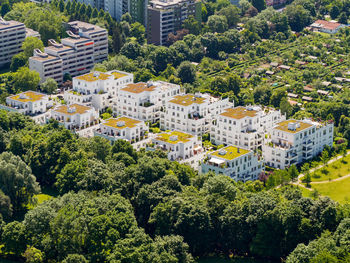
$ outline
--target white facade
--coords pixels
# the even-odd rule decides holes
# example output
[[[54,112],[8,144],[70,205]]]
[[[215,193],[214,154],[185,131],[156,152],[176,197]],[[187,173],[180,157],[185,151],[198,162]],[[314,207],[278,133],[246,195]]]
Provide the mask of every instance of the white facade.
[[[263,155],[266,165],[279,169],[283,169],[293,164],[299,164],[312,158],[321,153],[326,145],[332,146],[333,140],[333,131],[334,125],[331,123],[322,124],[317,122],[313,122],[309,120],[300,121],[298,120],[288,120],[280,123],[274,128],[272,130],[270,136],[263,145],[262,148]]]
[[[118,118],[111,118],[107,120],[100,124],[100,129],[94,133],[96,134],[94,135],[103,137],[112,141],[118,140],[119,139],[126,140],[132,143],[140,141],[144,139],[147,135],[148,131],[148,127],[145,122],[127,117],[120,117]]]
[[[49,97],[45,94],[33,91],[27,91],[19,94],[10,96],[6,98],[6,104],[11,107],[19,110],[20,113],[27,115],[35,115],[40,114],[46,112],[49,107],[53,105],[49,101]]]
[[[64,91],[64,100],[69,104],[79,103],[88,106],[93,106],[95,109],[100,110],[112,106],[113,100],[115,100],[120,89],[128,84],[133,83],[133,74],[119,71],[115,71],[105,72],[107,73],[98,72],[94,72],[83,75],[73,78],[73,89],[68,91]]]
[[[98,123],[99,114],[94,108],[85,106],[78,104],[74,104],[70,105],[65,105],[59,106],[52,110],[52,118],[64,124],[67,129],[82,129],[87,127]]]
[[[252,150],[254,150],[262,146],[262,145],[266,132],[270,130],[278,123],[285,120],[285,116],[278,110],[267,108],[264,109],[258,106],[250,106],[244,107],[240,106],[238,107],[225,109],[225,111],[219,114],[211,127],[210,134],[211,141],[215,144],[220,145],[220,144],[227,145],[234,145]]]
[[[51,117],[51,113],[49,109],[53,106],[52,100],[50,102],[48,95],[33,91],[27,91],[19,94],[10,96],[6,98],[6,104],[15,111],[25,115],[29,115],[36,123],[41,124],[45,124],[50,117]]]
[[[145,121],[155,122],[159,120],[161,111],[167,100],[175,95],[180,94],[180,86],[162,81],[150,81],[146,83],[141,83],[129,84],[125,87],[119,90],[116,103],[114,105],[114,110],[118,115],[122,115],[127,116]]]
[[[166,102],[165,111],[161,113],[161,117],[160,128],[166,130],[178,130],[192,134],[201,135],[209,131],[213,118],[228,107],[233,107],[233,103],[230,103],[228,99],[223,99],[215,98],[207,94],[184,94],[182,95],[178,95]]]
[[[246,149],[234,146],[228,146],[215,152],[209,153],[206,158],[202,163],[201,167],[202,169],[202,173],[207,173],[211,171],[217,174],[223,174],[229,176],[236,181],[242,181],[244,182],[253,180],[257,180],[259,176],[263,169],[263,163],[253,151]]]
[[[21,52],[21,48],[22,44],[25,39],[26,35],[26,29],[24,24],[16,21],[5,21],[0,16],[0,67],[1,67],[10,63],[13,56]]]
[[[171,131],[173,132],[159,134],[157,137],[152,139],[152,141],[155,145],[155,147],[163,150],[168,151],[168,159],[172,161],[182,161],[187,160],[198,154],[202,152],[202,144],[198,137],[190,134],[177,131]]]

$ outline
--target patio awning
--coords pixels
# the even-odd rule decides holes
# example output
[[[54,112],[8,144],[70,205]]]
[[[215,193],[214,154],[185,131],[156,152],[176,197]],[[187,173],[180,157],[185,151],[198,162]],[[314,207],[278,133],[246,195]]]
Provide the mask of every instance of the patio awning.
[[[224,160],[213,157],[208,161],[211,163],[213,163],[219,165],[225,163],[225,161]]]

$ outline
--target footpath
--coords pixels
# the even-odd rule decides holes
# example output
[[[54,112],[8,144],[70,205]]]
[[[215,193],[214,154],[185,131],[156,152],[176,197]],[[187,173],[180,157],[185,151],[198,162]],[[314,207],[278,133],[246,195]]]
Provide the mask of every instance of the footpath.
[[[309,183],[312,185],[315,184],[322,184],[339,181],[343,180],[350,177],[350,173],[346,175],[335,179],[329,180],[314,182]],[[343,158],[343,156],[337,156],[328,161],[326,165],[320,165],[314,168],[310,169],[310,171],[308,172],[312,173],[317,170],[321,169],[327,165],[328,165],[334,162]],[[301,173],[298,177],[297,180],[297,182],[294,182],[291,184],[302,187],[310,191],[314,191],[312,190],[314,189],[308,188],[303,184],[302,183],[302,179],[305,175]],[[350,153],[350,149],[347,153],[348,154]]]

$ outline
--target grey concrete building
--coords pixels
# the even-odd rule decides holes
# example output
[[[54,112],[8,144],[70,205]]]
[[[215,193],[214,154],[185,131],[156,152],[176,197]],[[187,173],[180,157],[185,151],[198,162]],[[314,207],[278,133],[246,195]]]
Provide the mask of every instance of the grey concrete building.
[[[6,21],[0,17],[0,67],[10,64],[13,56],[21,52],[21,48],[22,44],[25,39],[26,35],[26,29],[24,24],[16,21]]]
[[[201,21],[201,2],[198,0],[154,0],[149,3],[148,7],[147,16],[147,37],[148,43],[159,45],[163,45],[167,43],[168,36],[170,33],[174,33],[178,30],[181,29],[183,21],[192,15],[199,21]]]

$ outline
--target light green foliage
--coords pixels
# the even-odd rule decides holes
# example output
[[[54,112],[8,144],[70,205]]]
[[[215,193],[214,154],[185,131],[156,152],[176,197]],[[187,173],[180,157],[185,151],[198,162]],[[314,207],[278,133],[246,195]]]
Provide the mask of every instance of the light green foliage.
[[[24,67],[19,68],[15,74],[14,72],[13,80],[13,84],[16,91],[18,92],[30,90],[37,90],[40,81],[40,77],[38,72],[28,69],[30,68]]]
[[[46,93],[51,94],[55,92],[58,86],[56,81],[55,80],[51,78],[47,78],[40,86],[41,90],[45,92]]]

